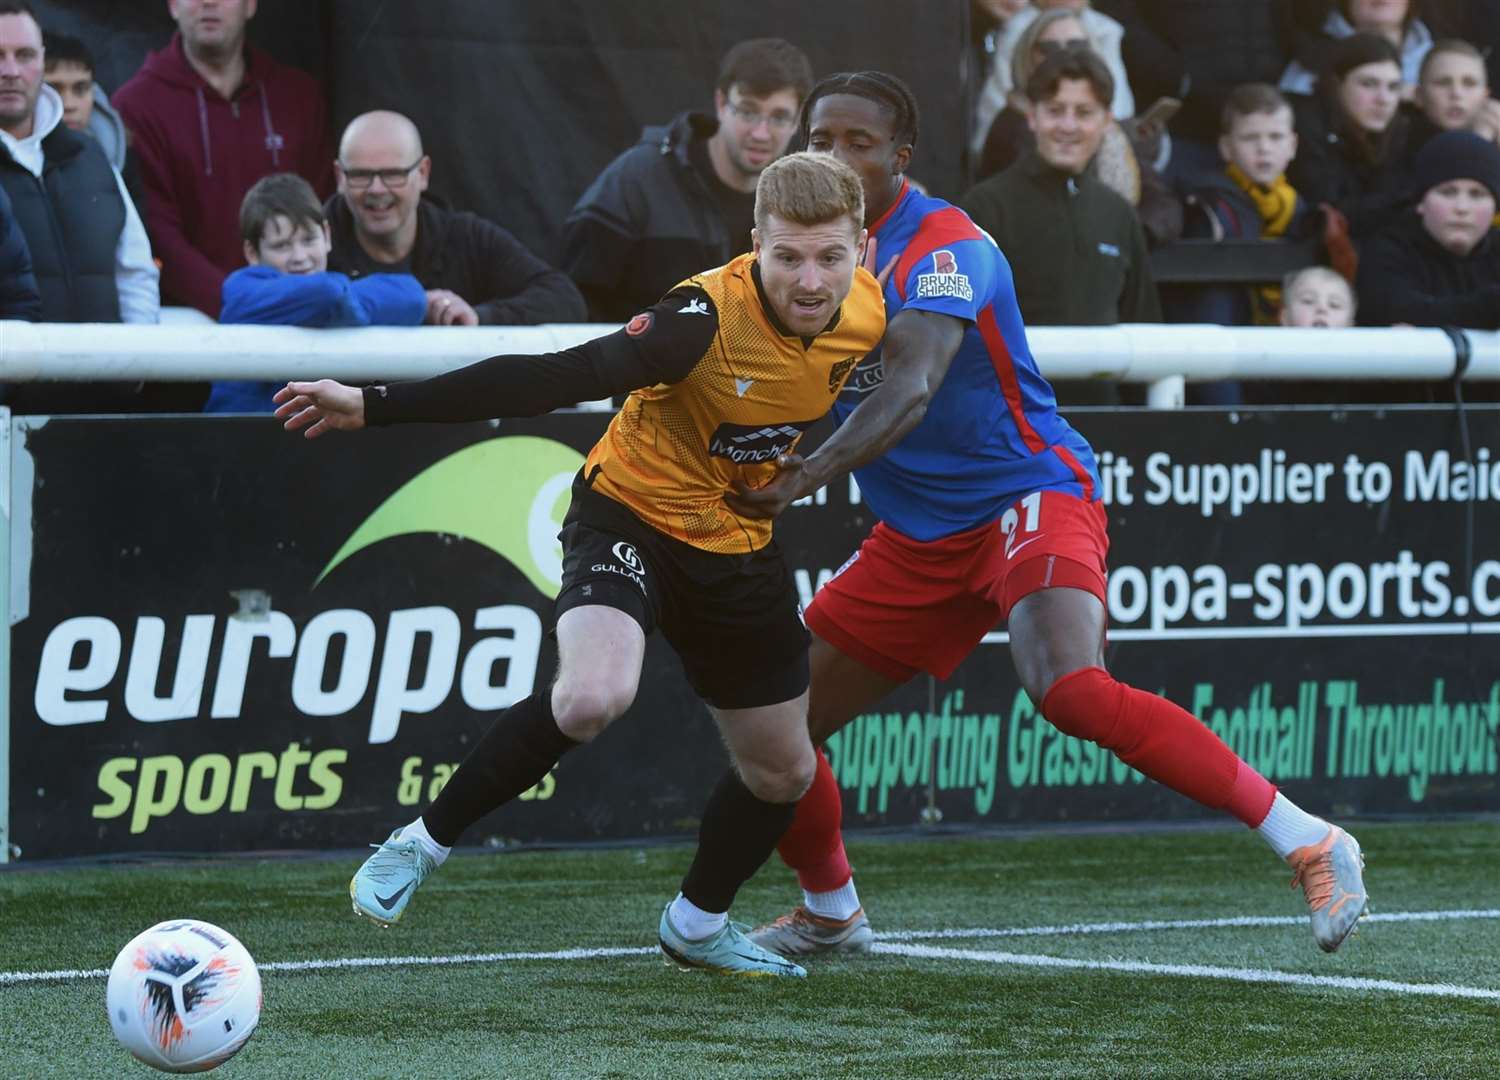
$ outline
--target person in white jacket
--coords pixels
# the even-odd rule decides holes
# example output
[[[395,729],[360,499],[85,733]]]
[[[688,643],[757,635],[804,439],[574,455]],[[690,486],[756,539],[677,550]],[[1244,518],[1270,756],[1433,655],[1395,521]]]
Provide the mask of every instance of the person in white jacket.
[[[1073,11],[1081,22],[1089,45],[1104,61],[1114,80],[1115,92],[1110,111],[1117,120],[1125,120],[1135,116],[1136,104],[1128,82],[1121,51],[1124,29],[1118,21],[1093,9],[1087,0],[1036,0],[1018,11],[1007,20],[996,46],[993,65],[976,105],[975,125],[971,136],[970,149],[976,156],[981,152],[991,121],[1004,108],[1012,88],[1012,66],[1013,54],[1022,35],[1043,10],[1063,8]]]
[[[1330,44],[1357,33],[1376,33],[1390,40],[1399,52],[1404,87],[1403,100],[1413,100],[1420,78],[1423,61],[1434,43],[1434,36],[1425,23],[1415,16],[1408,0],[1340,0],[1329,12],[1321,27],[1321,38],[1307,40],[1305,53],[1288,63],[1278,87],[1288,93],[1310,95],[1314,93],[1321,65]]]

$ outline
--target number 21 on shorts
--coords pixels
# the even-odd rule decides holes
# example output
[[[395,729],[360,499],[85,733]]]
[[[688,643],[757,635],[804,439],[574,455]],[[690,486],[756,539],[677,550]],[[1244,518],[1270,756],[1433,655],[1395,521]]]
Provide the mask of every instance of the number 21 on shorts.
[[[1036,534],[1039,525],[1042,491],[1031,493],[1006,510],[999,523],[1000,530],[1005,537],[1005,555],[1008,560],[1017,552],[1039,537],[1035,535],[1028,535],[1022,540],[1023,534]],[[1024,524],[1020,512],[1024,510]]]

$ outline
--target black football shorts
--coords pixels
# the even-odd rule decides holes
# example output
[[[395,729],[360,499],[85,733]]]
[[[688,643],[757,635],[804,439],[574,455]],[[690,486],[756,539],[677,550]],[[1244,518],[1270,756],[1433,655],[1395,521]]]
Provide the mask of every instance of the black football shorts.
[[[723,709],[740,709],[776,704],[796,698],[809,687],[808,634],[803,624],[795,584],[775,541],[750,554],[711,553],[664,535],[637,518],[627,507],[593,490],[581,474],[573,484],[571,505],[559,536],[563,546],[562,585],[556,603],[556,615],[577,607],[600,604],[631,614],[648,636],[658,627],[681,658],[692,688],[710,705]]]

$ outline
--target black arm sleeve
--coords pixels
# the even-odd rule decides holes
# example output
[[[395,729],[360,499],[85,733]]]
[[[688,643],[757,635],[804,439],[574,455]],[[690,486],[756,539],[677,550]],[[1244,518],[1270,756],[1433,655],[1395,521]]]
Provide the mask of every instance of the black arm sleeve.
[[[716,308],[707,293],[693,284],[674,289],[653,307],[633,318],[625,328],[576,347],[540,356],[500,355],[425,380],[369,387],[364,392],[366,423],[374,426],[405,422],[459,422],[494,418],[535,416],[581,401],[601,399],[659,383],[676,383],[688,375],[710,346],[719,326]]]

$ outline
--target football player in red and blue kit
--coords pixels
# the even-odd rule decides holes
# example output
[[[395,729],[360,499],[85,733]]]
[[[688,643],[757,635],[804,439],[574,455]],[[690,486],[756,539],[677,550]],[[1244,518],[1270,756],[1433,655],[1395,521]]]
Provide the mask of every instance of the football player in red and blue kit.
[[[946,679],[991,629],[1004,620],[1020,683],[1050,723],[1070,735],[1094,741],[1146,775],[1201,804],[1225,811],[1256,830],[1293,868],[1310,908],[1315,939],[1326,952],[1338,948],[1366,907],[1360,847],[1347,832],[1299,809],[1195,717],[1169,700],[1116,681],[1105,669],[1107,520],[1091,446],[1057,412],[1054,394],[1030,355],[1008,263],[993,241],[958,208],[919,192],[903,178],[917,135],[917,104],[902,81],[877,71],[833,75],[812,89],[801,114],[808,150],[832,153],[862,176],[870,243],[865,265],[879,268],[889,322],[883,344],[854,371],[834,411],[840,427],[814,454],[784,457],[773,483],[731,498],[744,511],[770,516],[851,469],[879,524],[805,611],[813,637],[810,729],[815,745],[920,672]],[[868,949],[873,935],[855,890],[841,835],[841,796],[821,749],[817,774],[778,850],[803,885],[804,903],[752,936],[782,956]]]

